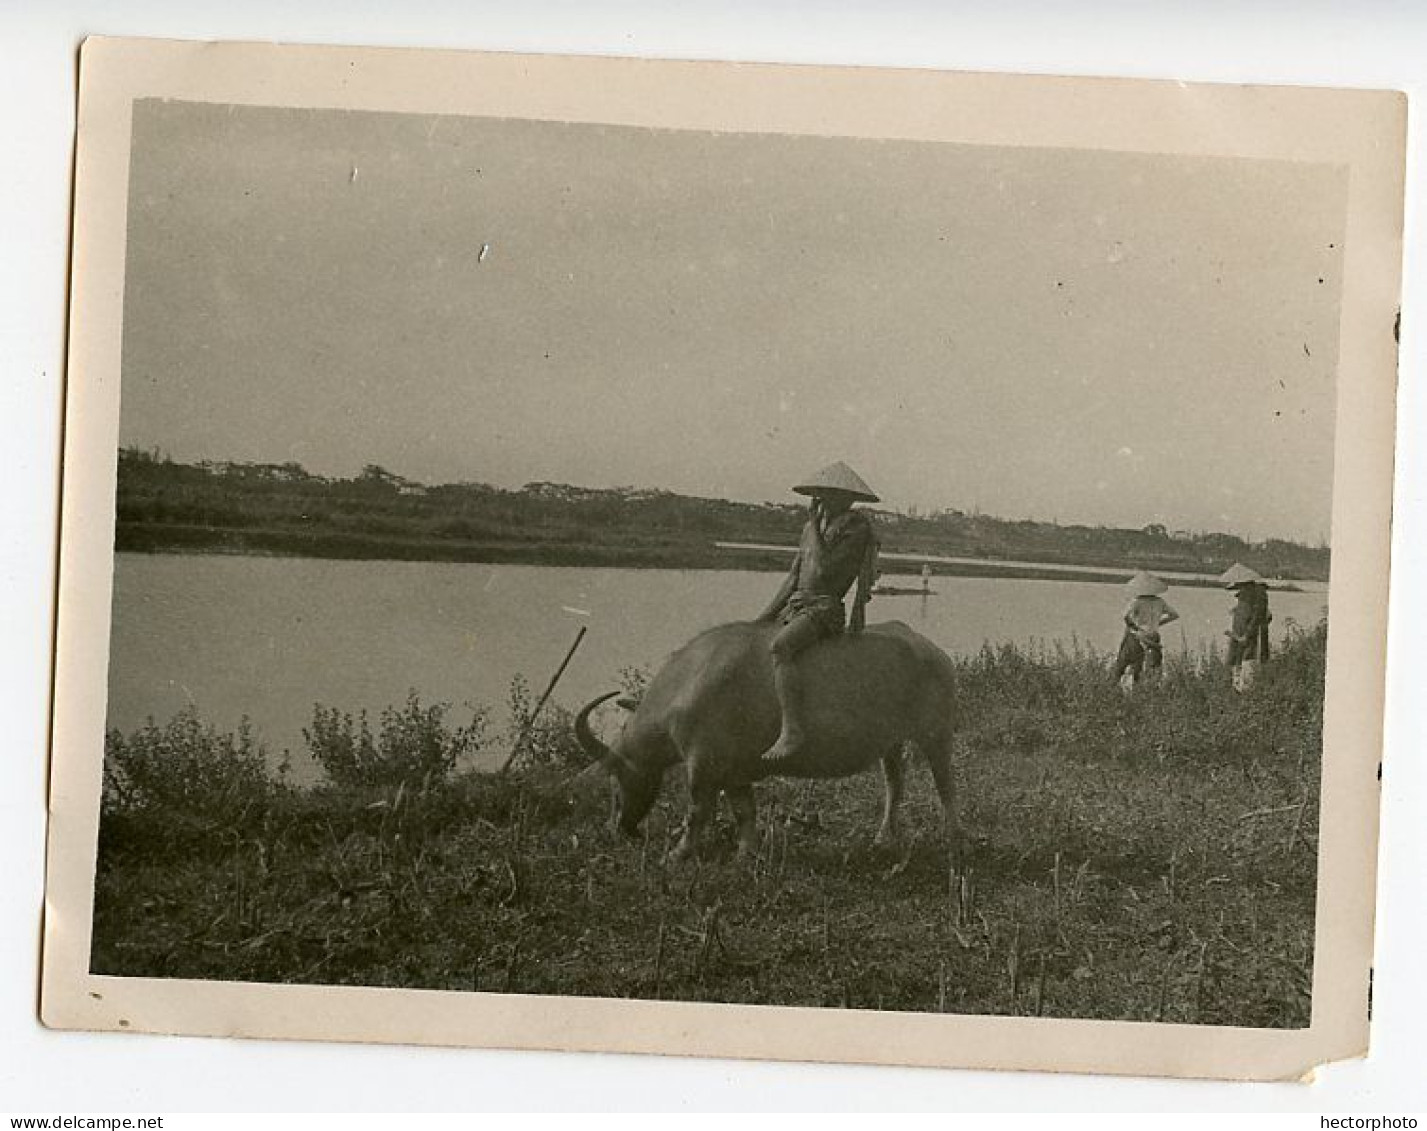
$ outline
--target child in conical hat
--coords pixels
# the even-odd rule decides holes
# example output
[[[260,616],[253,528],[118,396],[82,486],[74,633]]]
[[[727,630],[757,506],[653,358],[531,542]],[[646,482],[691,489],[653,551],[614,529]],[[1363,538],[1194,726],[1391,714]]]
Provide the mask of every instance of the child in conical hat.
[[[1229,638],[1228,661],[1230,665],[1234,690],[1240,692],[1247,691],[1255,681],[1259,664],[1268,658],[1268,626],[1272,618],[1268,605],[1268,586],[1256,571],[1237,562],[1220,579],[1222,585],[1236,594],[1236,603],[1231,612],[1231,626],[1225,633]]]
[[[1162,597],[1169,587],[1162,579],[1141,570],[1125,585],[1130,595],[1121,617],[1125,627],[1113,674],[1117,683],[1129,672],[1133,683],[1138,683],[1147,671],[1152,675],[1161,668],[1163,652],[1159,629],[1179,618],[1179,614]]]
[[[762,754],[765,768],[774,769],[803,753],[804,739],[801,712],[803,688],[798,656],[825,638],[862,631],[876,571],[877,539],[867,513],[853,509],[855,502],[879,502],[878,497],[857,473],[840,461],[824,468],[792,488],[811,499],[809,516],[801,534],[798,554],[784,583],[757,620],[781,625],[770,644],[775,689],[782,712],[782,727],[776,743]],[[854,592],[850,616],[843,602],[849,591]]]

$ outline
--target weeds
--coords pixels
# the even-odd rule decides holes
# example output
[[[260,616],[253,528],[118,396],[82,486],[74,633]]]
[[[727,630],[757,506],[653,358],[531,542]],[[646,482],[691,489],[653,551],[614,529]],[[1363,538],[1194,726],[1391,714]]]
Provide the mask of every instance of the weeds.
[[[251,820],[260,819],[283,785],[268,776],[266,751],[254,740],[246,718],[235,733],[222,734],[200,720],[192,708],[185,708],[162,728],[152,720],[128,737],[113,729],[106,733],[101,802],[101,821],[116,833],[132,832],[166,846],[233,833]]]
[[[587,760],[573,734],[573,716],[568,710],[552,701],[546,703],[538,716],[534,716],[535,701],[525,677],[518,674],[511,681],[508,697],[509,724],[507,744],[519,743],[518,757],[513,765],[524,767],[572,767],[581,765]]]
[[[402,708],[386,708],[381,713],[378,731],[374,736],[365,711],[356,716],[315,704],[311,727],[302,731],[313,758],[334,784],[346,787],[420,785],[445,780],[462,759],[472,757],[481,748],[486,728],[486,712],[477,709],[468,725],[449,730],[444,721],[450,705],[438,703],[423,708],[413,690]]]
[[[617,685],[625,698],[636,704],[640,702],[647,687],[653,676],[651,669],[646,665],[622,667],[619,671]]]

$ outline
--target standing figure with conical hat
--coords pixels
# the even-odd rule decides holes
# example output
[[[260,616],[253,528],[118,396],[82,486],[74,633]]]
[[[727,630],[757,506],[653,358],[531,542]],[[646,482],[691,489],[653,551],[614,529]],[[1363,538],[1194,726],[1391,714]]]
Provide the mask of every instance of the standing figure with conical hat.
[[[877,542],[868,514],[853,507],[857,501],[880,501],[864,480],[845,464],[837,461],[792,489],[810,498],[809,517],[802,531],[797,556],[777,594],[757,619],[781,625],[771,643],[775,687],[783,715],[779,740],[763,755],[765,762],[774,764],[798,754],[803,744],[802,691],[796,657],[811,645],[846,632],[860,632],[865,625],[865,609],[875,579]],[[847,615],[843,602],[849,590],[854,590],[851,613]]]
[[[1162,579],[1141,570],[1125,585],[1130,595],[1121,617],[1125,628],[1113,672],[1113,678],[1118,683],[1128,671],[1134,683],[1138,684],[1147,672],[1152,676],[1161,668],[1163,653],[1160,630],[1165,625],[1179,619],[1179,614],[1162,596],[1169,588]]]
[[[1236,602],[1231,612],[1231,624],[1226,634],[1229,638],[1228,662],[1231,668],[1234,691],[1247,691],[1254,683],[1260,663],[1269,659],[1269,623],[1273,620],[1268,603],[1268,586],[1256,571],[1237,562],[1220,579],[1221,583],[1236,594]]]

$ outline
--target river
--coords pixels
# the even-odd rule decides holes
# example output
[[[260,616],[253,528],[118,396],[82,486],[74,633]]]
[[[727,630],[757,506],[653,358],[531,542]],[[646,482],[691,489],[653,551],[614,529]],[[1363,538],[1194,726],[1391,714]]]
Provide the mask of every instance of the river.
[[[301,750],[314,703],[376,713],[416,690],[423,702],[490,705],[501,723],[511,679],[521,672],[538,695],[582,624],[590,629],[554,696],[571,707],[615,686],[621,667],[651,666],[705,627],[755,615],[780,583],[777,574],[739,571],[687,571],[123,553],[116,555],[108,723],[127,733],[151,716],[162,723],[191,703],[203,719],[228,730],[246,715],[271,753]],[[954,654],[975,652],[986,642],[1077,641],[1107,652],[1117,646],[1124,593],[1119,586],[1090,582],[936,577],[934,597],[878,597],[871,603],[868,620],[902,619]],[[1183,619],[1165,631],[1168,650],[1200,650],[1221,639],[1233,598],[1219,590],[1178,588],[1166,595]],[[1274,630],[1280,639],[1290,620],[1312,625],[1325,613],[1327,591],[1273,594]]]

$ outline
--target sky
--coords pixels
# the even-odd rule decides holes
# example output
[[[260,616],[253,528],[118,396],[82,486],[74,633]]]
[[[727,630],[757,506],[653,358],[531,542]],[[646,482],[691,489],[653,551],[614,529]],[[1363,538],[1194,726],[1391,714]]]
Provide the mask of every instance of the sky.
[[[976,510],[1005,517],[1327,541],[1331,500],[1333,419],[1346,177],[1337,167],[1256,160],[663,130],[507,120],[225,106],[152,100],[135,104],[125,296],[121,440],[186,460],[298,461],[315,473],[346,476],[373,462],[420,482],[622,484],[753,501],[793,501],[789,486],[833,459],[851,463],[892,508]]]

